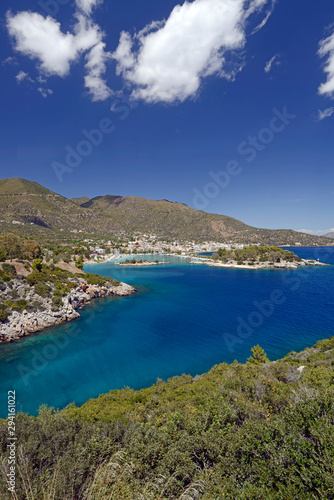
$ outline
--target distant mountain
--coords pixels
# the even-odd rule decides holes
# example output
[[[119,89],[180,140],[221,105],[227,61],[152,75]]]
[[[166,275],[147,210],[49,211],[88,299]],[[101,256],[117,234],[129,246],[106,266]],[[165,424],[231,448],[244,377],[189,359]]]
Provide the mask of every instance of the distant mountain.
[[[71,198],[70,200],[75,203],[75,204],[79,206],[89,201],[90,199],[89,197],[85,196],[83,197],[75,198]]]
[[[324,237],[329,238],[333,238],[334,240],[334,232],[330,232],[326,234],[325,233]]]
[[[112,195],[100,196],[91,199],[87,197],[68,199],[45,188],[34,182],[18,178],[0,180],[0,231],[16,231],[24,235],[38,235],[42,238],[69,237],[71,233],[79,231],[87,235],[106,236],[122,232],[128,234],[137,232],[155,234],[158,238],[201,241],[210,240],[236,243],[240,242],[274,244],[326,245],[328,239],[288,230],[272,230],[255,228],[228,216],[208,213],[194,209],[182,203],[165,200],[157,201],[134,197],[125,197]]]

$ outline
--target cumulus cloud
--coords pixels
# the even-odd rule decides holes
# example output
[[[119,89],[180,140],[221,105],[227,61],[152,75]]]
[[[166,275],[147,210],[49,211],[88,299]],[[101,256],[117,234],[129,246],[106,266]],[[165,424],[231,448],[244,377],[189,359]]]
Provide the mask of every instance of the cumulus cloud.
[[[7,30],[13,41],[14,49],[18,52],[37,62],[37,67],[40,73],[36,80],[45,83],[47,77],[54,76],[64,77],[68,75],[72,64],[78,61],[82,55],[86,53],[87,62],[85,67],[87,71],[85,79],[85,84],[94,100],[106,99],[111,93],[102,77],[106,70],[105,61],[109,58],[109,54],[105,52],[105,45],[102,40],[104,35],[99,26],[95,24],[87,14],[90,8],[100,2],[98,1],[82,1],[84,13],[76,12],[75,17],[75,22],[72,32],[62,33],[60,23],[50,16],[44,17],[38,13],[24,11],[17,14],[7,13]]]
[[[271,11],[274,2],[270,0],[195,0],[175,7],[166,21],[154,22],[132,37],[129,33],[123,32],[113,57],[117,62],[117,74],[122,76],[127,84],[132,86],[132,97],[149,102],[166,102],[183,101],[189,97],[196,95],[204,78],[213,75],[233,79],[242,66],[239,59],[235,57],[235,52],[243,48],[246,41],[246,24],[250,15],[256,13],[269,4],[271,8],[265,14],[265,20]]]
[[[327,81],[321,84],[318,90],[319,94],[328,96],[334,98],[334,32],[332,35],[325,39],[321,41],[319,45],[320,47],[318,53],[320,57],[328,57],[324,68],[325,73],[327,73]]]
[[[318,110],[318,111],[314,119],[318,122],[321,121],[326,118],[331,117],[334,113],[334,107],[331,107],[324,110]]]
[[[69,73],[71,63],[75,61],[81,53],[97,44],[101,39],[101,35],[98,27],[79,15],[74,29],[74,33],[62,33],[59,23],[49,16],[45,18],[40,13],[25,12],[21,12],[14,16],[10,14],[7,15],[7,27],[9,34],[13,37],[15,45],[14,46],[17,51],[31,58],[39,60],[39,70],[49,76],[56,75],[63,77]]]
[[[273,66],[278,66],[281,64],[280,59],[279,61],[280,56],[279,54],[275,54],[266,64],[264,70],[267,74],[268,73],[272,70]]]
[[[7,13],[6,26],[16,51],[36,61],[38,72],[35,81],[42,85],[37,91],[45,94],[46,81],[51,76],[66,77],[69,73],[72,65],[85,57],[85,86],[94,101],[104,100],[114,93],[108,86],[105,77],[108,62],[112,57],[116,62],[116,70],[130,89],[132,99],[141,99],[147,102],[181,102],[197,94],[204,79],[213,75],[233,80],[244,64],[242,50],[245,46],[250,16],[261,14],[262,20],[252,32],[256,32],[267,22],[276,0],[195,0],[178,5],[173,9],[167,20],[157,21],[151,23],[132,36],[126,32],[121,33],[118,47],[112,55],[107,51],[103,33],[100,27],[92,21],[91,12],[104,0],[75,0],[75,15],[73,28],[66,32],[62,31],[60,23],[50,16],[46,17],[36,12],[25,11],[15,14]]]

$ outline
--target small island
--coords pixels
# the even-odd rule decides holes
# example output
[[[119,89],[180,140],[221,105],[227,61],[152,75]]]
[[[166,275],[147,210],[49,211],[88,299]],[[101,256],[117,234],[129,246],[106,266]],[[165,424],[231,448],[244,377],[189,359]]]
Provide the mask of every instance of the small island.
[[[152,266],[165,264],[169,264],[169,262],[162,262],[158,260],[152,261],[151,261],[132,259],[130,260],[128,259],[124,261],[119,263],[116,263],[116,265],[125,266]]]
[[[275,246],[260,246],[255,245],[239,249],[228,250],[224,248],[220,248],[217,253],[213,254],[212,256],[198,257],[192,260],[191,263],[205,264],[217,267],[248,269],[296,269],[300,266],[326,266],[327,264],[314,260],[303,259],[299,257],[291,251],[287,251]]]

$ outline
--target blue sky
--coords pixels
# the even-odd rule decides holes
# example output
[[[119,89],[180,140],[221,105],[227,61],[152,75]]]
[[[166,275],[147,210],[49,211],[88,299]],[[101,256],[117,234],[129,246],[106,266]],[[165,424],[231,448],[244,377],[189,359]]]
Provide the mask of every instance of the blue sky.
[[[1,56],[1,178],[17,176],[33,180],[67,197],[118,194],[183,202],[209,212],[226,214],[258,227],[305,229],[319,232],[333,229],[334,165],[333,152],[334,124],[334,8],[332,0],[306,2],[302,0],[194,0],[188,3],[124,0],[118,3],[105,0],[17,0],[14,4],[6,0],[2,2]]]

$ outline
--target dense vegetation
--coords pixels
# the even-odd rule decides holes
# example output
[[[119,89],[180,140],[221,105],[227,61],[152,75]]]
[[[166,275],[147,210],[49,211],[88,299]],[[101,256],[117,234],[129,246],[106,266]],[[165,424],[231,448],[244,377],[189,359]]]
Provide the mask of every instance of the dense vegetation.
[[[73,405],[62,411],[42,408],[37,418],[20,413],[16,419],[17,451],[17,499],[98,500],[202,499],[207,500],[234,499],[333,499],[334,483],[334,416],[333,412],[334,392],[333,364],[334,360],[334,337],[300,353],[292,353],[282,360],[270,363],[260,346],[253,347],[249,362],[217,365],[204,375],[175,377],[166,382],[160,380],[152,387],[138,391],[128,389],[112,391],[77,408]],[[0,486],[4,500],[13,498],[6,491],[7,423],[0,422],[0,445],[3,456]]]
[[[25,238],[21,238],[12,233],[6,233],[0,236],[0,262],[4,262],[8,259],[22,259],[31,260],[36,259],[40,257],[42,253],[42,249],[38,242],[33,241]]]
[[[87,201],[87,196],[80,199],[69,200],[33,182],[18,178],[0,180],[0,207],[1,215],[0,230],[5,232],[16,231],[23,235],[45,240],[49,238],[68,238],[79,232],[83,236],[93,235],[102,237],[117,233],[131,234],[135,231],[153,234],[160,238],[170,241],[177,239],[181,241],[189,240],[200,241],[218,241],[236,243],[291,244],[298,242],[304,245],[328,245],[333,243],[330,239],[299,233],[289,230],[275,230],[259,229],[249,226],[238,220],[227,216],[207,213],[190,207],[181,203],[173,203],[166,200],[156,201],[133,197],[109,196],[97,197]]]
[[[247,264],[249,265],[266,262],[272,263],[289,262],[300,262],[302,259],[290,251],[286,251],[276,246],[271,247],[267,246],[257,246],[253,246],[245,247],[241,249],[226,250],[225,248],[220,248],[217,254],[212,255],[214,260],[218,260],[224,263],[232,262],[236,262],[239,264]]]

